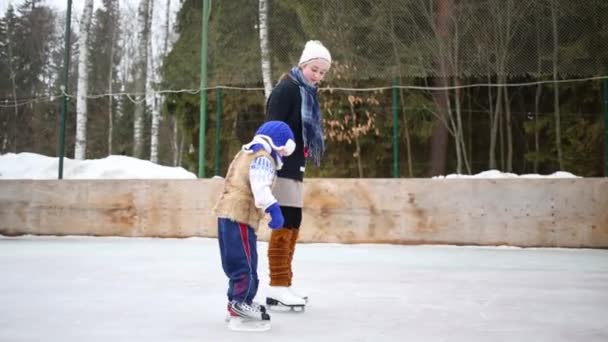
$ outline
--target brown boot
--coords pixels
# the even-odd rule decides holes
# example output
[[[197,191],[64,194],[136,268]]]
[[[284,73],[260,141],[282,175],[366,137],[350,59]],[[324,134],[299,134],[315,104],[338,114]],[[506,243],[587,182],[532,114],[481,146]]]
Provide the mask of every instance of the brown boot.
[[[295,251],[297,239],[299,234],[299,229],[289,229],[293,231],[292,232],[292,233],[289,245],[289,270],[288,285],[286,286],[291,286],[292,282],[293,274],[292,267],[293,259]]]
[[[268,260],[269,266],[270,286],[289,286],[290,276],[290,247],[293,229],[282,228],[273,230],[271,233],[268,249]]]

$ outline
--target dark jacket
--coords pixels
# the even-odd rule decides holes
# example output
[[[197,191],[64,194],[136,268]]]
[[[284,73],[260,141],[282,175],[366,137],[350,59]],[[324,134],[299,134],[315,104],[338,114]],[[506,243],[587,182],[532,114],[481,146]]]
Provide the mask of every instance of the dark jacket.
[[[285,75],[273,89],[267,102],[266,111],[266,120],[277,120],[282,121],[289,125],[294,134],[296,141],[296,149],[292,155],[283,158],[284,167],[276,173],[280,177],[302,181],[304,176],[304,168],[306,164],[304,153],[303,139],[302,135],[301,100],[300,89],[296,82],[289,76]]]

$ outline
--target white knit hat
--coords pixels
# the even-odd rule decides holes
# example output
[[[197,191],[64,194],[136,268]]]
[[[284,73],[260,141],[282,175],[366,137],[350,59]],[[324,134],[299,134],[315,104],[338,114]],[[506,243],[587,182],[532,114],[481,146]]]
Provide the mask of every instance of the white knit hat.
[[[300,66],[301,66],[313,60],[317,59],[321,59],[325,60],[331,64],[332,59],[329,51],[320,41],[316,40],[311,40],[306,43],[298,64]]]

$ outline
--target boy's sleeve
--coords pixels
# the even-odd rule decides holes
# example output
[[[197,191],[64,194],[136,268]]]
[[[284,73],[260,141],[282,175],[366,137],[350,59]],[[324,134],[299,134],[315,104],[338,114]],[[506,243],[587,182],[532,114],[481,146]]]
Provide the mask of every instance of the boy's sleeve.
[[[249,174],[251,189],[254,196],[254,202],[256,207],[265,210],[271,205],[277,202],[276,198],[273,195],[271,189],[275,174],[275,169],[272,160],[265,156],[261,156],[254,159],[250,165]]]

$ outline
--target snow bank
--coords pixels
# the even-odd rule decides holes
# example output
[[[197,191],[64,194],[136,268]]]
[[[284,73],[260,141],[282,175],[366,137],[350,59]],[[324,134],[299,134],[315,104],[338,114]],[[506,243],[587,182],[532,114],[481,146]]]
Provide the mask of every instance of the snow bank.
[[[180,167],[171,167],[159,165],[152,162],[126,156],[112,155],[105,158],[90,160],[77,160],[64,158],[64,168],[63,175],[64,179],[197,179],[196,175]],[[0,156],[0,179],[57,179],[59,158],[24,152],[19,154],[9,153]]]
[[[478,178],[488,179],[495,178],[580,178],[580,177],[568,172],[563,171],[559,171],[549,175],[529,174],[525,174],[519,175],[512,173],[507,173],[496,170],[487,170],[474,175],[451,174],[444,176],[436,176],[431,178],[436,179],[455,179]]]

